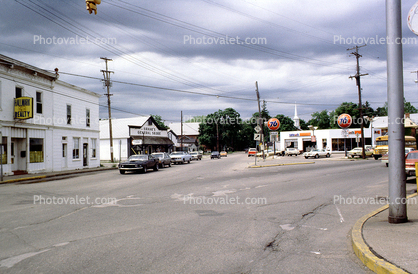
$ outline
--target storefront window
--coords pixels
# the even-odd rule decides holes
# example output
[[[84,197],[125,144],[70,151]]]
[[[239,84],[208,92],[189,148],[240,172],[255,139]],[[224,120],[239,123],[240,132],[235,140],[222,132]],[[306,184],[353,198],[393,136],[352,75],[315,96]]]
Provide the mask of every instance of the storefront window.
[[[92,145],[92,158],[96,158],[96,140],[98,139],[91,139]]]
[[[73,159],[79,159],[79,148],[80,138],[73,138],[74,145],[73,146]]]
[[[35,163],[44,162],[43,151],[43,139],[37,138],[30,138],[30,163]]]
[[[2,140],[3,151],[1,152],[3,152],[2,157],[2,164],[7,164],[7,137],[3,137]]]

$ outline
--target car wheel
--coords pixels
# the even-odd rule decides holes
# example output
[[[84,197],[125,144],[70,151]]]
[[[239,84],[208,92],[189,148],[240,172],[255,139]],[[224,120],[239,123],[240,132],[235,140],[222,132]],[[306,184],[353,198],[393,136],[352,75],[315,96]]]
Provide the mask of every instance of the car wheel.
[[[169,162],[168,166],[171,167],[171,162]]]
[[[388,167],[388,165],[390,164],[386,163],[386,167]]]
[[[307,155],[306,157],[305,155],[305,159],[308,159]]]
[[[143,168],[143,173],[146,173],[147,171],[147,167],[145,165]]]
[[[319,158],[319,155],[317,154],[316,153],[315,158]]]
[[[326,157],[329,158],[330,156],[330,154],[326,154]]]
[[[123,170],[119,170],[120,174],[125,174],[125,171]]]
[[[154,171],[158,171],[159,169],[159,164],[156,164],[153,169]]]
[[[189,164],[190,164],[191,160],[190,159],[186,162]]]

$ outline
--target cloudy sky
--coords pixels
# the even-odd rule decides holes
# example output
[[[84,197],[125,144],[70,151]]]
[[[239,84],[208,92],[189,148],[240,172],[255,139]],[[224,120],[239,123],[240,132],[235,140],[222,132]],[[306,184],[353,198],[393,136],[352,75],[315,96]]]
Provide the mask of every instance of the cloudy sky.
[[[300,118],[308,121],[314,111],[332,110],[345,101],[358,103],[357,86],[348,76],[355,74],[356,60],[347,49],[367,43],[366,47],[359,48],[361,72],[370,74],[362,78],[363,101],[369,101],[374,109],[383,105],[386,100],[386,44],[376,41],[386,37],[385,4],[383,0],[353,1],[297,0],[155,0],[151,1],[117,0],[102,0],[97,15],[87,13],[84,0],[0,0],[0,26],[1,30],[0,53],[23,62],[48,70],[59,68],[61,80],[101,94],[105,93],[101,80],[106,65],[100,57],[110,57],[109,68],[112,72],[112,117],[119,118],[153,114],[160,115],[167,123],[180,121],[180,111],[187,118],[211,113],[231,106],[247,119],[257,110],[255,84],[257,80],[261,99],[266,101],[271,115],[282,114],[293,117],[296,102]],[[418,86],[414,81],[418,76],[410,71],[418,70],[418,37],[407,28],[407,13],[416,1],[404,0],[403,4],[403,37],[408,40],[404,45],[404,68],[405,98],[418,107]],[[100,117],[107,118],[106,99],[105,95],[101,99]]]

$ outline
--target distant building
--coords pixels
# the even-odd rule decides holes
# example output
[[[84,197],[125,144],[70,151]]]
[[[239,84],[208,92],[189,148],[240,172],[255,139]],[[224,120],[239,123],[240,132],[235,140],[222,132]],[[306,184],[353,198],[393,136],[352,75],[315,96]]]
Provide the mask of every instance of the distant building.
[[[116,119],[112,119],[113,154],[115,161],[123,160],[134,154],[149,154],[162,151],[167,152],[172,152],[174,143],[169,138],[170,135],[168,131],[159,127],[152,116],[139,116],[139,117]],[[101,160],[110,160],[110,145],[109,122],[108,120],[100,120],[100,138]]]
[[[199,135],[199,127],[200,123],[183,123],[183,133],[182,135],[181,123],[170,123],[168,126],[171,131],[174,132],[175,136],[177,137],[174,143],[176,150],[181,150],[183,147],[183,150],[190,151],[195,151],[199,149],[198,137]]]
[[[100,166],[99,145],[99,99],[100,95],[82,88],[58,80],[58,74],[49,72],[0,54],[0,122],[4,152],[2,160],[4,174],[9,175],[25,173],[35,173],[88,168]]]

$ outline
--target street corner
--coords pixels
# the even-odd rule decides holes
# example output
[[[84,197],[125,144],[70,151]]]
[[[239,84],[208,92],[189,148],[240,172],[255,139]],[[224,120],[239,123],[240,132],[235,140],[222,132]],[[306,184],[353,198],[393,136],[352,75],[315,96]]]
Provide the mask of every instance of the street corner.
[[[351,240],[353,251],[363,264],[376,273],[410,273],[403,269],[399,266],[389,261],[394,258],[386,258],[379,254],[377,252],[373,247],[373,241],[367,241],[367,237],[365,235],[365,231],[366,223],[374,217],[380,216],[379,221],[376,225],[382,226],[383,219],[387,220],[378,214],[381,214],[389,208],[389,204],[382,207],[366,215],[365,215],[356,222],[351,231]],[[408,196],[407,199],[409,199],[417,196],[417,192],[413,194]],[[384,227],[381,229],[386,231]],[[401,233],[401,230],[396,232]],[[409,242],[404,244],[410,244]]]

